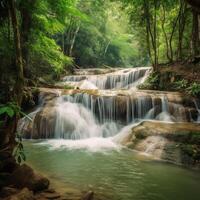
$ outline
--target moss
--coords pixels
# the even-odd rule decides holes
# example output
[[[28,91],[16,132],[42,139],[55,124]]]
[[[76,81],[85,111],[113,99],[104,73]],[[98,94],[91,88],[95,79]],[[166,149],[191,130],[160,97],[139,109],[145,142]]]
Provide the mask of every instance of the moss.
[[[193,144],[200,145],[200,133],[194,132],[196,133],[190,133],[190,143]]]
[[[63,86],[63,89],[67,90],[74,89],[74,87],[66,84],[66,85]]]
[[[167,138],[171,140],[185,144],[193,144],[200,145],[200,132],[179,132],[175,134],[171,134],[167,135]]]
[[[144,132],[136,132],[135,137],[137,138],[135,139],[142,140],[148,137],[149,136],[148,133]]]
[[[181,144],[180,147],[183,153],[184,154],[185,154],[193,159],[194,159],[195,162],[199,162],[200,160],[200,145],[185,144]]]

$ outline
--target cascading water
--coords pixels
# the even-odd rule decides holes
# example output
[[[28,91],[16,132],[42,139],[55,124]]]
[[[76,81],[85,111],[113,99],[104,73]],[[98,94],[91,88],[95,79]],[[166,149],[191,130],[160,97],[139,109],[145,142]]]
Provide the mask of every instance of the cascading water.
[[[64,84],[74,85],[79,88],[82,89],[119,89],[124,88],[128,89],[135,86],[136,83],[136,85],[143,81],[143,78],[147,76],[152,68],[146,67],[142,67],[144,68],[135,68],[116,71],[117,72],[101,75],[91,75],[85,76],[87,75],[81,75],[67,76],[63,78],[62,86]]]
[[[77,103],[72,103],[68,101],[66,101],[63,97],[59,97],[57,100],[56,105],[56,119],[55,134],[55,138],[73,139],[75,140],[80,139],[84,139],[94,137],[107,137],[112,136],[112,135],[117,133],[118,129],[116,124],[114,123],[108,123],[100,124],[96,121],[95,117],[91,111],[86,108],[82,105]]]
[[[194,100],[194,102],[196,109],[198,112],[197,122],[200,123],[200,103],[198,101]]]
[[[108,144],[106,141],[110,144],[116,140],[111,138],[117,135],[118,132],[121,138],[134,124],[144,120],[177,121],[198,121],[200,117],[197,101],[195,101],[195,104],[198,116],[191,113],[191,109],[189,109],[176,102],[170,101],[166,94],[158,94],[154,95],[150,94],[143,94],[136,91],[136,86],[144,81],[151,69],[149,68],[137,68],[133,69],[125,69],[102,75],[84,75],[68,76],[63,79],[64,83],[76,82],[77,83],[82,83],[82,87],[98,91],[98,92],[91,93],[84,90],[79,90],[75,93],[64,95],[57,95],[49,105],[48,101],[41,107],[34,112],[30,114],[33,118],[33,122],[28,122],[24,117],[19,124],[19,128],[22,132],[26,132],[26,138],[66,139],[63,143],[72,147],[82,147],[87,142],[87,147],[93,145],[94,140],[102,145]],[[96,88],[107,89],[107,90],[102,91]],[[120,131],[123,126],[127,126],[121,131]],[[106,137],[108,140],[101,140]],[[125,90],[115,90],[119,88]],[[27,138],[27,132],[29,132],[29,136]]]
[[[192,123],[173,123],[187,121],[196,122],[200,122],[200,105],[198,100],[192,98],[188,100],[180,94],[170,92],[148,91],[137,90],[136,86],[144,81],[150,69],[147,68],[143,73],[140,69],[128,69],[116,71],[112,74],[92,76],[88,74],[65,78],[70,83],[77,86],[77,89],[71,90],[61,89],[57,91],[53,89],[40,88],[42,101],[36,110],[29,114],[31,121],[25,117],[21,120],[18,126],[20,132],[24,133],[24,138],[31,139],[40,139],[36,141],[24,141],[24,146],[29,152],[28,160],[29,164],[52,179],[61,182],[68,187],[70,183],[84,191],[95,190],[95,199],[129,200],[136,199],[189,199],[196,193],[197,200],[200,194],[198,188],[199,184],[195,181],[199,179],[198,172],[193,175],[190,172],[186,173],[185,169],[176,167],[162,163],[146,162],[150,157],[146,157],[146,153],[155,159],[164,159],[171,162],[177,161],[183,157],[180,148],[182,148],[182,143],[176,142],[178,135],[173,134],[175,127],[180,131],[180,135],[181,141],[185,139],[187,134],[185,129],[188,125],[188,130],[195,130],[189,126],[199,126],[198,124]],[[72,199],[77,199],[77,193],[74,198],[70,189],[66,196]],[[124,149],[123,146],[133,148],[141,153],[138,153]],[[183,190],[188,191],[183,194]],[[104,90],[97,89],[102,87]]]

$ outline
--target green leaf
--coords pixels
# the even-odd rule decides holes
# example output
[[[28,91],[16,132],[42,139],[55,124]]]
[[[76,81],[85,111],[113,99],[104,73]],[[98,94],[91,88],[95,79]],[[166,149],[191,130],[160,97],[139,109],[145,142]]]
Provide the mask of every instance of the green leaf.
[[[6,114],[7,107],[3,106],[5,107],[1,107],[0,110],[0,115],[4,114],[5,112]]]
[[[11,107],[7,107],[6,112],[7,113],[9,117],[13,117],[15,113],[13,109]]]

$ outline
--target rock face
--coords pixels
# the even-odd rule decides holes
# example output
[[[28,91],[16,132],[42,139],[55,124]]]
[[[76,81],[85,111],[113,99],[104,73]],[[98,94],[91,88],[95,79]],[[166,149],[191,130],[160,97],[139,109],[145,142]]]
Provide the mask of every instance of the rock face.
[[[46,178],[40,175],[35,173],[34,170],[25,164],[24,164],[20,166],[11,174],[11,178],[10,183],[13,185],[18,188],[22,188],[26,187],[31,190],[35,192],[43,190],[48,188],[49,186],[49,180]]]
[[[125,145],[130,148],[149,154],[159,159],[163,159],[177,164],[182,164],[196,167],[200,167],[200,125],[196,123],[170,123],[154,121],[145,121],[132,128],[131,132],[126,137],[121,140],[121,144]]]

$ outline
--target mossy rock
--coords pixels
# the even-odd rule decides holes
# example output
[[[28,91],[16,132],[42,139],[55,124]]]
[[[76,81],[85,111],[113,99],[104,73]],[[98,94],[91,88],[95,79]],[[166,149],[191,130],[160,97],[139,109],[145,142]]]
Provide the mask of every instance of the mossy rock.
[[[183,153],[184,154],[185,154],[190,157],[195,161],[193,162],[199,162],[200,160],[200,145],[185,144],[181,144],[180,147]]]

